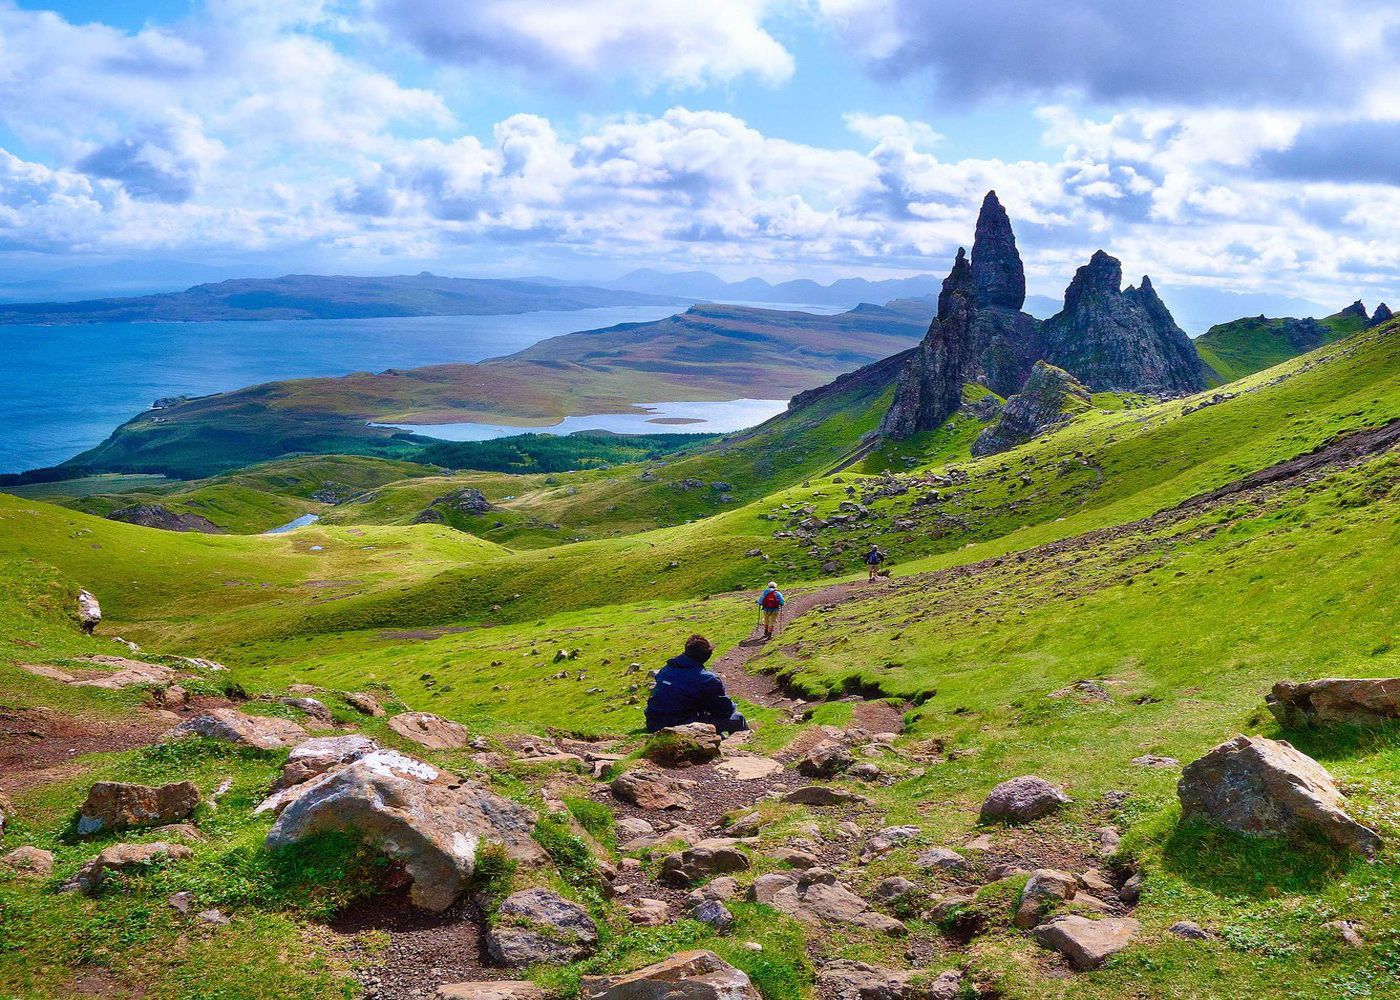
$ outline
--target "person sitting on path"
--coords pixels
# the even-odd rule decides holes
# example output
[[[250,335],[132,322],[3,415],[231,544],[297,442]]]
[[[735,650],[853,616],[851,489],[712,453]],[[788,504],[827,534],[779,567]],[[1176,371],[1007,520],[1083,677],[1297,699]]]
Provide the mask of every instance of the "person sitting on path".
[[[777,628],[781,611],[785,603],[785,598],[774,581],[770,581],[757,602],[761,610],[763,631],[765,640],[771,639]]]
[[[881,550],[876,544],[872,544],[871,548],[864,558],[869,571],[869,582],[874,582],[879,574],[880,567],[887,557],[886,553]]]
[[[703,667],[714,651],[711,643],[699,634],[692,634],[686,642],[683,654],[669,660],[658,673],[645,710],[646,731],[655,732],[668,727],[696,723],[709,723],[724,735],[749,729],[746,720],[726,693],[721,677]]]

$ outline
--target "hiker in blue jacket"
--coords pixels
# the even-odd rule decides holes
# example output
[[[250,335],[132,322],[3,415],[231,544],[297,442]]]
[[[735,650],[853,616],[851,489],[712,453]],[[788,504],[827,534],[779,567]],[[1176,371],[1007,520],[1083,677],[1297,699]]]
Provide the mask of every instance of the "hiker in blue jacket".
[[[771,639],[777,627],[781,611],[785,603],[785,599],[775,582],[771,580],[757,602],[762,614],[762,624],[764,632],[764,640]]]
[[[729,734],[749,729],[746,720],[726,694],[724,684],[718,675],[703,667],[713,653],[713,646],[702,636],[693,634],[686,641],[684,654],[671,658],[658,673],[645,710],[646,730],[655,732],[667,727],[699,722],[712,724],[720,733]]]

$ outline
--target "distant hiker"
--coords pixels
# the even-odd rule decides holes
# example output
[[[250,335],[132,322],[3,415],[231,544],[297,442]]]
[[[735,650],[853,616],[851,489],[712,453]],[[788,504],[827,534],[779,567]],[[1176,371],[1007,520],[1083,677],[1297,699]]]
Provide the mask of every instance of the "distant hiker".
[[[879,574],[881,564],[885,561],[888,555],[877,546],[873,544],[864,559],[869,571],[869,582],[874,582]]]
[[[646,730],[655,732],[667,727],[699,722],[712,724],[720,733],[728,734],[749,729],[747,723],[726,693],[723,681],[714,673],[703,667],[714,651],[712,645],[703,636],[692,634],[686,642],[683,654],[669,660],[658,673],[645,710]]]
[[[775,582],[770,581],[757,602],[761,610],[764,639],[771,639],[777,628],[781,612],[786,600]]]

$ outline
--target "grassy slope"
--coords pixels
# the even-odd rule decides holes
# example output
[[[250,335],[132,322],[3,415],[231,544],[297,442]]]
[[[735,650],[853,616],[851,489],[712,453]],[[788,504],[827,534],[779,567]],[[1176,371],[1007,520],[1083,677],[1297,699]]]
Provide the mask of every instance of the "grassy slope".
[[[1296,343],[1287,336],[1288,324],[1296,322],[1281,318],[1248,317],[1215,326],[1193,342],[1205,363],[1219,376],[1219,383],[1231,382],[1271,367],[1307,351],[1359,332],[1366,327],[1366,318],[1340,311],[1318,321],[1324,333],[1317,342]]]

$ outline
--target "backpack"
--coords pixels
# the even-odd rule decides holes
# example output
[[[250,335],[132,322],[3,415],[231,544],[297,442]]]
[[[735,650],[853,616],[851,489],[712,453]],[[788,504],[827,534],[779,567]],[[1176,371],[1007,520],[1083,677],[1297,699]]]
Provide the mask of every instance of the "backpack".
[[[766,610],[775,610],[779,609],[781,605],[779,595],[777,591],[769,590],[763,596],[761,602],[761,607]]]
[[[885,558],[885,554],[882,550],[875,549],[868,553],[865,559],[866,564],[876,565],[882,562]]]

